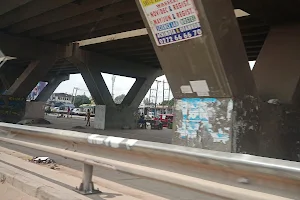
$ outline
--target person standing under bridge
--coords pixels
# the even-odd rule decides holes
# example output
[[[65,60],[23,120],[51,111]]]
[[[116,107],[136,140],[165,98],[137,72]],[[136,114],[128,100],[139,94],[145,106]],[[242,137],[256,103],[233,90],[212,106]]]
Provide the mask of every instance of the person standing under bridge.
[[[90,110],[89,108],[87,111],[86,117],[87,121],[86,126],[90,126],[90,119],[91,115]]]
[[[71,111],[70,107],[68,105],[67,112],[67,118],[69,118]]]

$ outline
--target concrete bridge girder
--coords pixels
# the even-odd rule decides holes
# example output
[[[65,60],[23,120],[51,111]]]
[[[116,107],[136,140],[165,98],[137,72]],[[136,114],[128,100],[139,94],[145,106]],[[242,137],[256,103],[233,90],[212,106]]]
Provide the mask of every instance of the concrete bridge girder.
[[[70,59],[73,55],[73,45],[57,45],[45,42],[24,38],[11,36],[6,34],[0,33],[0,47],[4,54],[16,57],[18,60],[23,58],[33,60],[26,69],[17,80],[14,84],[11,84],[11,88],[9,89],[8,94],[15,94],[24,96],[31,91],[32,88],[41,80],[45,79],[44,76],[46,76],[56,61],[57,60],[63,61],[65,59]],[[100,54],[87,51],[83,50],[79,50],[86,55],[89,55],[89,64],[95,68],[101,68],[101,72],[111,73],[113,74],[131,77],[146,77],[145,69],[148,69],[148,66],[143,65],[115,59]],[[26,80],[33,84],[28,85],[28,89],[23,89],[28,84],[25,84]],[[19,94],[15,91],[18,90],[19,86],[23,88],[19,90]],[[26,45],[27,49],[18,47]],[[31,74],[35,74],[33,79]],[[101,66],[98,64],[101,63]]]
[[[70,80],[69,79],[69,75],[57,75],[59,76],[52,77],[52,78],[48,83],[46,86],[41,92],[36,99],[36,101],[43,102],[47,102],[47,101],[59,85],[64,81]]]
[[[15,57],[18,59],[30,59],[34,60],[42,56],[44,56],[50,53],[51,54],[55,53],[57,59],[71,56],[72,49],[72,45],[57,45],[52,43],[44,42],[37,40],[26,38],[8,35],[0,32],[0,47],[2,52],[7,56]]]

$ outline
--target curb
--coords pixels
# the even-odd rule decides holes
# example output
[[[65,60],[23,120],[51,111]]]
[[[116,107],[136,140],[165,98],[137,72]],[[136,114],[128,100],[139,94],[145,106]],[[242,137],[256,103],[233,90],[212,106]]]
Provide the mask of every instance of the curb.
[[[55,200],[90,200],[90,199],[75,192],[53,183],[18,169],[4,163],[0,161],[0,177],[1,181],[13,186],[14,187],[30,196],[35,197],[41,200],[50,200],[48,199]]]

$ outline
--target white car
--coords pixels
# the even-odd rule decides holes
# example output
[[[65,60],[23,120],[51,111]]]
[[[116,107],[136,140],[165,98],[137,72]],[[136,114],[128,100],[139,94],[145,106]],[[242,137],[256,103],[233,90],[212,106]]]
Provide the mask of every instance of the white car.
[[[74,115],[80,115],[81,113],[80,108],[75,108],[70,112]]]
[[[52,109],[51,107],[51,112],[55,112],[53,113],[59,112],[59,107],[53,107]]]

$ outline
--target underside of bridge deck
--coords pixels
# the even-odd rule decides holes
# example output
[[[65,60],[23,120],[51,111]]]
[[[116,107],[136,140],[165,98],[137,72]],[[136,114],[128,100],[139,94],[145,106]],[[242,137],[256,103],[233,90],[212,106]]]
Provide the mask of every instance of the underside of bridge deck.
[[[6,34],[45,41],[60,44],[66,44],[72,42],[138,29],[145,28],[145,27],[134,0],[121,0],[115,1],[107,0],[103,1],[93,0],[46,0],[42,2],[38,0],[5,0],[1,2],[0,17],[0,31]],[[300,3],[292,0],[284,1],[275,0],[271,1],[265,0],[248,0],[244,1],[232,0],[233,5],[235,9],[240,9],[251,15],[238,17],[238,21],[249,60],[256,60],[271,26],[297,22],[300,17],[297,13],[297,9]],[[143,63],[153,67],[161,67],[155,53],[148,35],[138,37],[112,41],[101,44],[90,45],[84,48],[120,59]],[[79,71],[73,66],[68,63],[61,62],[55,65],[50,72],[69,73],[78,73]],[[21,53],[26,54],[28,44],[24,43],[20,49]],[[9,43],[12,49],[11,41],[2,41],[3,37],[0,37],[0,43],[2,47],[4,43]]]
[[[0,30],[5,33],[57,43],[67,43],[121,32],[128,31],[145,27],[134,0],[125,0],[113,1],[107,0],[103,1],[93,0],[46,0],[42,2],[38,0],[17,0],[11,1],[7,0],[1,2],[0,19]],[[296,21],[300,19],[296,9],[299,5],[299,1],[286,1],[250,0],[245,1],[233,0],[234,8],[243,10],[251,15],[239,18],[238,20],[248,54],[249,60],[255,60],[263,43],[270,26],[281,24],[287,21]],[[147,41],[147,37],[137,39],[136,42],[148,46],[149,52],[151,52],[151,44]],[[129,39],[128,42],[119,43],[114,45],[123,47],[124,43],[131,44]]]

